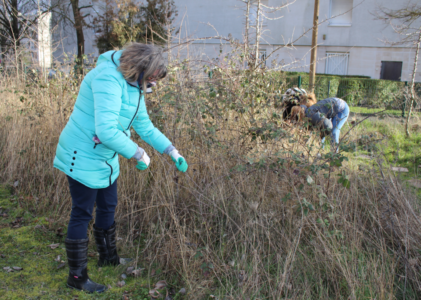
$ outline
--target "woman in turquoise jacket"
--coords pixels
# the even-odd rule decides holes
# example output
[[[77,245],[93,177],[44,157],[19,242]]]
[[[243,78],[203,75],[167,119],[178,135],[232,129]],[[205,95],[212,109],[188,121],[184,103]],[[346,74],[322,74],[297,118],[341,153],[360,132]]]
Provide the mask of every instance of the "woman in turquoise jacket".
[[[107,288],[90,280],[87,273],[87,254],[88,244],[87,231],[95,202],[97,206],[94,228],[94,235],[99,254],[98,265],[117,265],[125,261],[117,255],[114,216],[117,201],[117,179],[119,175],[119,155],[129,159],[137,159],[137,169],[143,170],[148,167],[150,159],[144,150],[130,139],[130,130],[132,126],[142,139],[159,152],[170,155],[179,171],[185,172],[188,168],[186,161],[166,137],[150,121],[145,104],[144,93],[148,85],[154,85],[155,81],[164,78],[167,72],[161,49],[154,46],[134,43],[119,51],[109,51],[99,56],[96,67],[88,73],[82,82],[74,108],[68,122],[60,136],[53,165],[67,175],[72,201],[72,209],[66,241],[65,241],[70,271],[67,281],[69,287],[90,292],[103,292]]]

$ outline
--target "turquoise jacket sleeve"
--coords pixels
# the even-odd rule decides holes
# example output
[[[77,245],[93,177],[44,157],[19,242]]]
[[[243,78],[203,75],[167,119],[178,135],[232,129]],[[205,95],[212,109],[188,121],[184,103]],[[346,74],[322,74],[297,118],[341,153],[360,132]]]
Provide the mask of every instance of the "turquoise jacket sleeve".
[[[139,113],[135,119],[133,123],[133,127],[142,139],[144,141],[154,148],[160,153],[163,154],[167,147],[171,145],[171,143],[167,137],[156,128],[155,128],[148,115],[143,95],[142,97],[139,109]]]
[[[135,143],[123,132],[124,128],[119,129],[119,122],[118,122],[122,101],[122,87],[120,82],[118,79],[119,74],[115,71],[111,69],[107,69],[96,76],[91,85],[94,99],[95,132],[102,144],[126,158],[131,158],[135,153],[137,149],[137,144]]]

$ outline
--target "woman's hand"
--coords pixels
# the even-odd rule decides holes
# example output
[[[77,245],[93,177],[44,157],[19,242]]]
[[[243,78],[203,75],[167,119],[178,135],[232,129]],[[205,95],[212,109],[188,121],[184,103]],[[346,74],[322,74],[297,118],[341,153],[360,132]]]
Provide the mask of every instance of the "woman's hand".
[[[136,166],[136,168],[140,170],[144,170],[147,169],[150,163],[150,157],[146,154],[145,150],[139,147],[138,147],[136,152],[133,158],[135,158],[138,162]]]
[[[186,172],[188,168],[188,165],[184,157],[182,157],[176,149],[173,149],[169,154],[174,162],[178,170],[182,172]]]

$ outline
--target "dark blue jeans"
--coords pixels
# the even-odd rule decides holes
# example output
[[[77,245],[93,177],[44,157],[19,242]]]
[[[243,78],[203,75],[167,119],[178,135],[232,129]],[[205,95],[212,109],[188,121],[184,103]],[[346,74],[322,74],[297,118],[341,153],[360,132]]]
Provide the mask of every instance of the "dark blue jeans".
[[[109,187],[102,189],[92,189],[75,180],[68,176],[67,175],[72,201],[72,208],[70,220],[67,233],[67,238],[72,239],[87,239],[87,230],[90,220],[91,222],[94,205],[96,203],[96,211],[95,226],[107,230],[113,225],[114,219],[115,209],[117,205],[117,180]]]

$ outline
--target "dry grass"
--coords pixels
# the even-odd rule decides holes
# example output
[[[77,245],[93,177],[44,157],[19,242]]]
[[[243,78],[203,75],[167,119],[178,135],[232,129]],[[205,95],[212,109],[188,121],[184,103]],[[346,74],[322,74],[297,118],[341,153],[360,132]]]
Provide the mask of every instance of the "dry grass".
[[[377,167],[364,172],[348,170],[349,188],[337,182],[342,169],[325,165],[340,160],[344,156],[325,153],[317,159],[317,142],[304,130],[293,132],[280,121],[275,108],[279,87],[262,81],[262,75],[258,75],[248,84],[238,75],[222,75],[209,86],[207,82],[193,81],[188,73],[180,71],[172,73],[149,100],[150,115],[153,121],[172,141],[189,163],[189,171],[185,174],[177,173],[169,158],[162,156],[143,143],[153,162],[147,171],[140,172],[128,161],[121,159],[121,174],[119,178],[119,204],[116,218],[123,241],[121,246],[138,251],[140,264],[159,265],[168,279],[179,278],[188,289],[187,299],[208,299],[211,294],[218,299],[417,299],[421,297],[420,265],[421,235],[420,212],[416,198],[403,190],[399,182],[384,171],[380,161]],[[46,84],[15,85],[16,81],[2,78],[0,85],[2,101],[0,105],[0,181],[7,183],[20,182],[17,192],[35,196],[33,205],[39,212],[68,221],[71,201],[65,176],[53,168],[52,164],[59,135],[72,109],[79,82],[68,78],[58,78]]]

